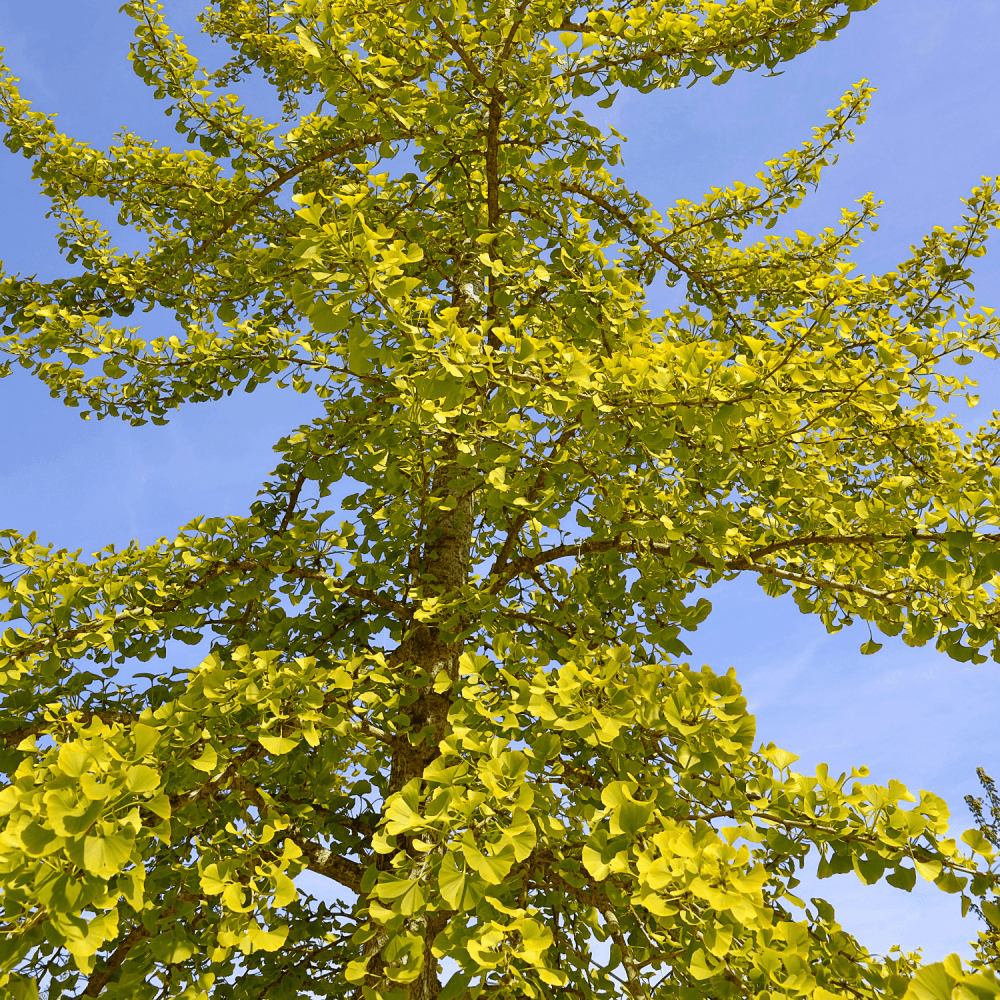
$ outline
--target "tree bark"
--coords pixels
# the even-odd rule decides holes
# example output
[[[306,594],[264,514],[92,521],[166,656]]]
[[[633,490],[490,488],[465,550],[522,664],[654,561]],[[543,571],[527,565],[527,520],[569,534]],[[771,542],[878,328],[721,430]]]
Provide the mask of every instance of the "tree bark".
[[[437,747],[446,734],[452,698],[450,689],[458,680],[463,645],[442,632],[436,624],[427,623],[413,628],[389,658],[389,669],[404,671],[416,668],[428,677],[410,708],[409,737],[392,755],[387,795],[398,793],[410,780],[421,778],[425,768],[441,753]],[[453,510],[439,511],[429,526],[429,540],[425,546],[420,566],[428,580],[424,590],[447,596],[467,583],[470,572],[473,517],[473,496],[463,484],[465,476],[457,461],[458,451],[452,436],[443,441],[443,454],[430,484],[433,497],[454,498],[456,504]],[[409,985],[409,1000],[434,1000],[441,991],[437,960],[431,952],[434,938],[447,922],[447,915],[419,916],[407,921],[403,929],[424,939],[423,966],[419,978]],[[383,931],[369,941],[368,952],[374,956],[369,967],[369,981],[383,982],[385,966],[377,954],[389,939]],[[377,864],[382,871],[390,868],[392,855],[378,855]],[[447,691],[435,691],[433,687],[442,674],[450,681]],[[397,848],[417,856],[405,838],[401,837]]]

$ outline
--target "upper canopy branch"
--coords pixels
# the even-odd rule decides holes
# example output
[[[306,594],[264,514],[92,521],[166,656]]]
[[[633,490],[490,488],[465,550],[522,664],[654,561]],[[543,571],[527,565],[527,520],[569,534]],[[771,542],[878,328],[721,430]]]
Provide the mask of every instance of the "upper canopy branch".
[[[711,559],[692,553],[686,554],[684,562],[696,568],[731,572],[751,571],[821,588],[859,594],[889,603],[909,604],[907,599],[899,600],[897,596],[907,590],[906,586],[882,590],[851,581],[830,579],[787,567],[769,564],[759,561],[766,556],[789,550],[801,550],[815,545],[857,547],[874,547],[907,539],[920,541],[941,542],[948,540],[945,532],[911,532],[903,533],[840,535],[810,533],[774,542],[735,557]],[[518,575],[529,575],[540,566],[563,559],[613,551],[636,555],[647,551],[674,559],[679,555],[677,546],[666,543],[638,540],[623,533],[610,538],[591,538],[554,547],[495,566],[489,575],[492,593],[497,593]],[[980,535],[981,539],[992,540],[992,535]]]

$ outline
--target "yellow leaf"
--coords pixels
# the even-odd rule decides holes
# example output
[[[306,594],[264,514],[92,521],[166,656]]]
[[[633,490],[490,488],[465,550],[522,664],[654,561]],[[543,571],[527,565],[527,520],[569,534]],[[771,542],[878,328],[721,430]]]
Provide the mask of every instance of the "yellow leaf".
[[[272,930],[265,930],[253,922],[248,928],[244,937],[238,944],[241,950],[246,954],[250,954],[256,951],[275,952],[282,948],[288,936],[289,930],[287,926],[276,928]]]
[[[202,872],[200,876],[200,883],[203,891],[211,895],[218,894],[222,892],[230,882],[219,874],[218,864],[209,864]]]
[[[85,869],[104,879],[109,879],[120,871],[130,860],[133,842],[132,831],[127,828],[109,836],[86,836],[84,843],[83,859]]]
[[[191,761],[191,765],[198,770],[208,773],[215,771],[218,761],[218,755],[215,749],[211,744],[207,744],[204,748],[202,754],[196,759]]]
[[[80,789],[88,799],[95,800],[105,800],[113,790],[113,784],[108,780],[100,781],[98,776],[89,773],[85,773],[80,776]]]
[[[941,862],[934,861],[930,862],[922,862],[914,859],[914,866],[918,874],[927,881],[933,881],[940,875],[942,868]]]
[[[362,960],[353,960],[348,963],[344,971],[344,977],[347,982],[357,985],[363,983],[367,972],[367,966],[372,956],[368,956]]]
[[[160,780],[160,775],[154,768],[143,765],[130,767],[127,771],[127,785],[131,791],[140,793],[154,790],[158,787]]]
[[[247,912],[253,908],[253,899],[251,893],[251,900],[249,905],[244,905],[244,887],[238,883],[232,882],[228,882],[225,886],[222,892],[222,900],[227,909],[234,912],[243,913]]]
[[[704,980],[710,978],[715,975],[714,969],[710,966],[704,949],[699,948],[694,954],[688,967],[692,975],[699,980]]]
[[[80,777],[90,761],[90,754],[71,745],[65,745],[60,748],[58,756],[58,763],[61,770],[66,774],[73,777]]]
[[[772,742],[767,748],[763,748],[760,752],[760,756],[781,770],[782,770],[801,758],[797,755],[776,747]]]
[[[711,954],[719,958],[723,957],[729,952],[733,936],[733,928],[717,924],[713,924],[706,931],[704,937],[705,944]]]
[[[171,815],[171,806],[169,798],[165,794],[161,794],[143,803],[144,807],[162,819],[169,819]]]
[[[282,872],[274,876],[275,880],[275,893],[272,902],[273,908],[281,908],[296,900],[298,896],[298,891],[292,879]]]
[[[277,736],[259,736],[258,739],[260,744],[270,753],[277,755],[287,754],[297,746],[297,741],[289,738]]]
[[[505,492],[509,490],[510,486],[505,484],[505,477],[506,473],[504,467],[498,466],[491,471],[487,477],[487,481],[496,489],[501,492]]]
[[[644,880],[652,889],[657,890],[663,889],[674,880],[667,858],[658,858],[649,866],[644,875]]]
[[[987,858],[992,857],[993,853],[992,846],[979,830],[967,830],[962,835],[963,842],[970,846],[973,851]]]

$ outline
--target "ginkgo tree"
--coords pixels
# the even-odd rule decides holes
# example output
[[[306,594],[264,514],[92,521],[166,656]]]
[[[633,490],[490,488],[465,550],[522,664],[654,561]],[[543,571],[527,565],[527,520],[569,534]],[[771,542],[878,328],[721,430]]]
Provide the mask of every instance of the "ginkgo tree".
[[[780,238],[766,232],[801,201],[864,117],[871,89],[859,82],[801,146],[768,163],[756,178],[659,211],[616,176],[622,136],[596,123],[618,93],[726,83],[735,71],[769,71],[835,35],[872,0],[586,1],[215,0],[199,20],[228,63],[204,67],[148,0],[132,0],[134,68],[177,125],[177,149],[123,131],[105,151],[64,135],[20,93],[11,67],[0,84],[7,148],[30,159],[74,276],[49,281],[7,272],[0,278],[5,364],[28,370],[85,417],[164,422],[176,408],[270,382],[315,397],[317,417],[278,442],[279,463],[246,518],[200,517],[171,540],[82,555],[3,532],[0,868],[3,996],[276,999],[304,995],[388,1000],[809,997],[933,997],[1000,994],[987,960],[920,971],[912,954],[873,955],[840,926],[829,903],[795,896],[802,867],[910,889],[919,877],[977,907],[992,894],[994,847],[978,830],[952,840],[944,801],[866,782],[867,772],[797,774],[791,754],[758,737],[735,674],[689,667],[683,637],[712,611],[702,589],[745,572],[835,630],[851,622],[976,663],[997,654],[1000,493],[996,420],[968,439],[935,406],[970,390],[950,362],[997,356],[1000,322],[972,300],[971,266],[1000,217],[995,179],[974,189],[956,229],[936,228],[893,273],[855,277],[849,254],[873,225],[878,204],[868,195],[828,230]],[[285,112],[279,125],[253,116],[230,90],[252,72],[269,82]],[[109,204],[143,246],[125,253],[90,208]],[[651,312],[645,289],[656,280],[684,291],[683,306]],[[144,340],[135,307],[172,317],[170,335]],[[306,869],[330,884],[319,900],[295,884]]]

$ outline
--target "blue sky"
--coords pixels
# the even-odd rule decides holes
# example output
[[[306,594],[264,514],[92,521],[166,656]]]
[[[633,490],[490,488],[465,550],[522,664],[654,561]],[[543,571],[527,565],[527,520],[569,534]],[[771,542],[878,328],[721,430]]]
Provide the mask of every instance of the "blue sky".
[[[1000,89],[1000,1],[986,0],[882,0],[873,10],[858,15],[842,37],[795,61],[779,78],[736,77],[727,85],[644,95],[623,93],[602,118],[627,136],[625,178],[661,207],[737,179],[750,180],[766,161],[803,141],[849,86],[866,76],[879,90],[867,124],[813,197],[783,226],[811,230],[836,223],[840,209],[870,190],[885,201],[880,228],[856,257],[863,272],[891,269],[931,226],[957,223],[963,198],[983,174],[1000,173],[996,96]],[[689,639],[694,663],[736,668],[758,720],[758,735],[802,755],[801,768],[827,762],[834,771],[866,763],[880,783],[894,777],[945,796],[952,805],[956,834],[971,823],[961,797],[974,788],[977,764],[1000,777],[1000,666],[955,664],[928,647],[914,650],[890,640],[876,657],[859,656],[860,628],[828,637],[817,620],[800,615],[789,600],[771,600],[749,579],[713,589],[714,615]],[[243,514],[273,462],[271,444],[317,410],[312,398],[267,389],[184,410],[163,427],[84,422],[29,379],[17,374],[0,383],[0,526],[38,532],[41,540],[86,551],[135,538],[148,543],[200,514]],[[118,0],[0,0],[0,45],[36,110],[59,111],[59,128],[99,146],[123,126],[168,144],[174,129],[125,61],[132,22],[117,13]],[[959,918],[958,900],[922,883],[909,896],[888,886],[864,887],[851,875],[801,887],[833,901],[841,921],[873,949],[922,947],[929,961],[963,948],[976,926]],[[63,268],[26,161],[0,150],[0,256],[8,269],[55,277]],[[1000,404],[1000,368],[979,361],[969,368],[981,382],[980,408],[956,413],[970,427]],[[979,262],[976,284],[979,301],[1000,307],[1000,239],[994,253]],[[165,13],[199,51],[192,24],[199,3],[165,0]]]

